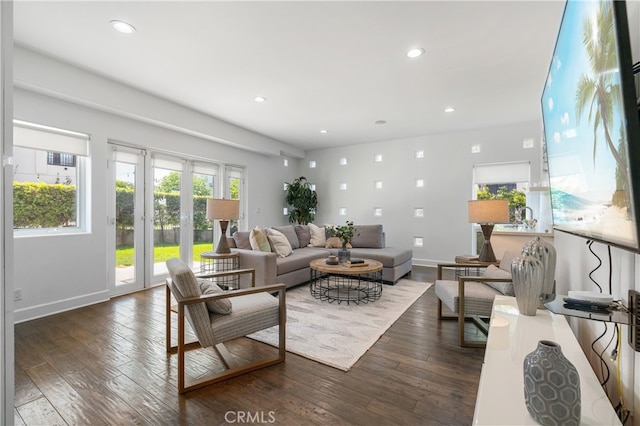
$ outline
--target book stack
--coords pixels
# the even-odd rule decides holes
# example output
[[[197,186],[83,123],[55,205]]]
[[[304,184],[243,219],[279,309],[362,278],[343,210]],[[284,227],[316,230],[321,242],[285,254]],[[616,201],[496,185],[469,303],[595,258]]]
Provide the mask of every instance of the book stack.
[[[343,264],[349,267],[357,267],[368,266],[368,263],[365,262],[364,259],[355,259],[355,258],[348,261]]]

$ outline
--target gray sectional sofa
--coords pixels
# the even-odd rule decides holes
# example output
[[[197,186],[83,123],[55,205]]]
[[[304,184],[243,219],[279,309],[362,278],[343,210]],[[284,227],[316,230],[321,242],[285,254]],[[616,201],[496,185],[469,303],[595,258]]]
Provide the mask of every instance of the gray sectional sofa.
[[[256,286],[278,283],[283,283],[289,288],[309,281],[310,277],[309,262],[315,259],[325,258],[332,254],[337,255],[338,249],[330,246],[309,246],[311,241],[309,227],[305,225],[287,225],[272,228],[286,235],[292,249],[291,254],[285,257],[279,257],[276,253],[257,250],[252,249],[250,239],[251,231],[237,231],[232,237],[228,237],[228,242],[232,251],[240,253],[240,268],[255,268]],[[352,242],[351,257],[373,259],[379,261],[383,264],[382,279],[387,283],[395,284],[400,278],[411,271],[413,250],[385,246],[385,238],[382,225],[356,225]]]

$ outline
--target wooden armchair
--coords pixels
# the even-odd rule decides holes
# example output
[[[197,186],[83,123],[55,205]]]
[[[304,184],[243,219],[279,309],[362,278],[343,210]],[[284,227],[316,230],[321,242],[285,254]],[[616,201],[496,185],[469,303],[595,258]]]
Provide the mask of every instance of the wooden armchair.
[[[485,270],[490,264],[470,263],[466,264],[461,263],[439,264],[437,270],[437,279],[435,283],[435,293],[438,298],[437,311],[438,320],[454,319],[458,321],[458,342],[460,346],[469,347],[484,347],[486,342],[469,341],[465,340],[465,320],[471,320],[483,333],[488,334],[488,324],[480,318],[490,316],[495,296],[500,294],[513,295],[512,286],[508,285],[511,281],[510,267],[511,261],[518,254],[514,252],[507,252],[500,263],[500,268],[493,266],[490,273],[460,276],[455,280],[443,280],[443,269],[468,269]],[[444,316],[442,310],[443,302],[456,316]]]
[[[180,394],[234,377],[261,368],[285,361],[286,321],[285,284],[278,284],[256,287],[254,269],[246,269],[195,276],[191,269],[180,260],[174,258],[166,261],[170,276],[166,282],[166,337],[167,353],[178,354],[178,390]],[[278,355],[243,364],[237,363],[223,343],[277,325],[279,329]],[[185,352],[194,349],[210,347],[214,347],[228,369],[194,381],[186,386],[185,363]],[[251,274],[251,288],[202,295],[197,278],[225,277],[223,276]],[[231,312],[225,315],[209,311],[206,302],[231,300]],[[171,317],[172,311],[177,312],[178,330],[177,345],[171,345]],[[185,342],[185,316],[198,340],[190,343]],[[177,300],[177,306],[171,307],[171,294]],[[271,295],[277,293],[277,298]]]

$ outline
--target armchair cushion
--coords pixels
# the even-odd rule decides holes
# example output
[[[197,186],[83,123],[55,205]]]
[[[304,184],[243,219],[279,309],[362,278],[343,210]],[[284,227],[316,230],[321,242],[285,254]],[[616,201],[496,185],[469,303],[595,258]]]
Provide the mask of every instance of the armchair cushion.
[[[206,304],[208,311],[216,314],[227,315],[232,312],[232,302],[228,299],[221,299],[217,300],[211,300],[206,302]],[[202,296],[203,295],[209,295],[213,294],[222,293],[223,291],[218,285],[212,282],[205,279],[200,279],[198,280]]]
[[[494,265],[488,265],[483,274],[483,277],[490,278],[511,279],[511,272],[507,272],[507,271],[497,267]],[[503,294],[509,296],[513,296],[515,295],[512,282],[489,282],[491,281],[483,283],[493,288]]]
[[[470,281],[465,284],[464,307],[466,315],[473,315],[490,316],[495,296],[500,294],[497,290],[488,286],[481,282]],[[435,286],[435,292],[437,296],[449,309],[455,313],[459,313],[459,296],[458,291],[460,282],[451,280],[437,280]]]

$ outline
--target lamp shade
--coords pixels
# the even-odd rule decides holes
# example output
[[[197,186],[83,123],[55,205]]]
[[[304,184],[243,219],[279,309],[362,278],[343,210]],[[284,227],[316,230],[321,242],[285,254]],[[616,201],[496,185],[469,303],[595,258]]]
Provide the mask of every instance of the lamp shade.
[[[468,218],[469,222],[474,223],[486,224],[505,223],[509,222],[509,204],[508,200],[472,200],[468,202]]]
[[[231,220],[239,218],[239,200],[219,199],[207,199],[206,218],[209,220]]]

